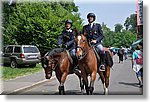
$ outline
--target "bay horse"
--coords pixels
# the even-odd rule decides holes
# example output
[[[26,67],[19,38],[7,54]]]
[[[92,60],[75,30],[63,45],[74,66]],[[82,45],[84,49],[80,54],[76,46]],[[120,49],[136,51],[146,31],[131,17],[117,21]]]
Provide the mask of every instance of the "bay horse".
[[[59,90],[59,94],[62,95],[60,94],[65,94],[64,84],[68,75],[68,74],[72,74],[75,73],[78,77],[80,81],[80,87],[82,86],[81,83],[82,85],[81,80],[81,76],[79,72],[77,71],[73,72],[72,70],[73,64],[72,65],[69,59],[68,55],[65,49],[63,48],[56,48],[50,51],[51,52],[44,54],[46,55],[42,58],[41,63],[42,61],[42,67],[44,68],[45,74],[46,79],[50,79],[52,75],[52,71],[55,71],[56,75],[56,77],[58,80],[60,84],[58,88]]]
[[[100,66],[100,64],[97,59],[96,55],[94,51],[94,48],[91,46],[90,45],[85,35],[81,34],[78,33],[75,38],[76,48],[76,55],[78,59],[78,64],[81,71],[81,74],[84,81],[86,92],[88,94],[93,94],[94,87],[94,83],[96,78],[96,74],[98,73],[100,77],[103,84],[104,92],[104,94],[108,94],[109,79],[110,75],[110,67],[112,67],[113,63],[112,59],[112,55],[110,51],[106,48],[104,48],[106,53],[106,57],[105,60],[106,62],[104,66],[105,66],[105,71],[100,71],[98,67]],[[90,84],[88,88],[88,85],[88,75],[90,75]],[[111,65],[109,64],[110,62],[111,64]]]

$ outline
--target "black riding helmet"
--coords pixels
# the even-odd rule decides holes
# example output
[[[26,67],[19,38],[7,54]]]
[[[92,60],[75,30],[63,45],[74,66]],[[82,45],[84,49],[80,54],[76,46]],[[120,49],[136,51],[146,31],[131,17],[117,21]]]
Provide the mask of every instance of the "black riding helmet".
[[[65,25],[68,23],[70,23],[72,27],[72,20],[66,20]]]
[[[96,17],[94,13],[89,13],[87,16],[87,20],[89,17],[93,17],[95,21]]]

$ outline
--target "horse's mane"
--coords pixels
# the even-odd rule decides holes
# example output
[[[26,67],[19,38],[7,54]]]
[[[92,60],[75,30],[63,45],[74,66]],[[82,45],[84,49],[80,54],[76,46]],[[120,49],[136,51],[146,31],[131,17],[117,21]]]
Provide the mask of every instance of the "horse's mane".
[[[56,48],[51,50],[50,50],[48,54],[48,56],[52,57],[59,54],[60,53],[66,50],[63,48]]]

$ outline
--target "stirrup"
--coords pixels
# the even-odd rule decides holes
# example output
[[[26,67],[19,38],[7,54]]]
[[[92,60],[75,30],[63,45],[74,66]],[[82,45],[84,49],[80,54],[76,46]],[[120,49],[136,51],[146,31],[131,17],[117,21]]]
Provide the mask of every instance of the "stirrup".
[[[105,67],[103,64],[101,66],[100,64],[99,71],[105,71]]]
[[[74,67],[73,66],[73,71],[80,71],[78,67],[80,67],[78,65]]]

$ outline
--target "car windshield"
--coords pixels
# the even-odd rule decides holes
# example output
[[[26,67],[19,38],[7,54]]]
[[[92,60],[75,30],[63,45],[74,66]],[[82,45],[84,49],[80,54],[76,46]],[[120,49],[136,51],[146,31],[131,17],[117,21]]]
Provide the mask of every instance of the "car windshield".
[[[37,48],[35,47],[23,47],[24,51],[24,53],[38,53],[39,52]]]

